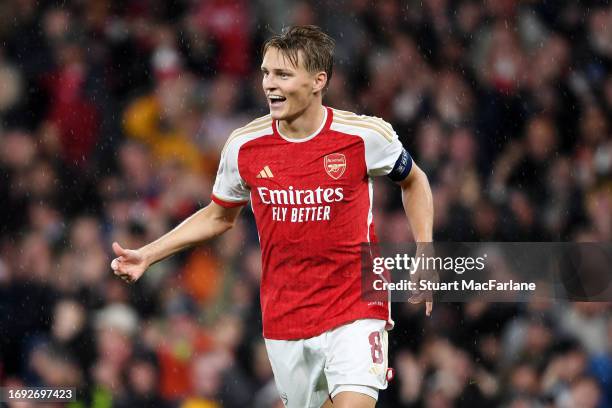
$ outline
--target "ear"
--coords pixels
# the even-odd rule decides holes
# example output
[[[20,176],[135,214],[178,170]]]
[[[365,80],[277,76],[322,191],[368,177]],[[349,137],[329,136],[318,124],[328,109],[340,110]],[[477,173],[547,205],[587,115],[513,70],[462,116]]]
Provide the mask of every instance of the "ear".
[[[327,73],[323,71],[322,71],[315,74],[313,80],[313,93],[320,92],[324,89],[327,83]]]

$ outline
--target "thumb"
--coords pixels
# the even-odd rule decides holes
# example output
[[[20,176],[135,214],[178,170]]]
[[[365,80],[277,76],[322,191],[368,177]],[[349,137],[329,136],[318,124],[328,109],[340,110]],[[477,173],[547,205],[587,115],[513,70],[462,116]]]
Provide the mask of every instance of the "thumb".
[[[117,242],[113,242],[112,247],[112,248],[114,252],[117,256],[122,256],[127,255],[127,253],[125,249],[120,246]]]

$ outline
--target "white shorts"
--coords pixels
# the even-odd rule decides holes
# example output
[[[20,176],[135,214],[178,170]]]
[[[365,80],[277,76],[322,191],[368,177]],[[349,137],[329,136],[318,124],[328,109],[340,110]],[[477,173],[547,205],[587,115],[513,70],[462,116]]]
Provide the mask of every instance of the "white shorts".
[[[286,407],[291,408],[320,408],[328,398],[332,398],[342,391],[351,391],[366,394],[377,400],[378,390],[387,388],[388,347],[386,321],[373,319],[362,319],[343,325],[312,338],[297,340],[276,340],[264,339],[279,393]]]

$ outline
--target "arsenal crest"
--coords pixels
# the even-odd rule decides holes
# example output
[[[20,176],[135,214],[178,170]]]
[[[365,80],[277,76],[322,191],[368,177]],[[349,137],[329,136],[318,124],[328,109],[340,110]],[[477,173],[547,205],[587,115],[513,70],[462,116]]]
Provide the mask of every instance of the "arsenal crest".
[[[335,154],[330,154],[324,157],[324,168],[328,175],[334,179],[338,179],[344,174],[346,167],[346,158],[344,154],[338,153],[333,153]]]

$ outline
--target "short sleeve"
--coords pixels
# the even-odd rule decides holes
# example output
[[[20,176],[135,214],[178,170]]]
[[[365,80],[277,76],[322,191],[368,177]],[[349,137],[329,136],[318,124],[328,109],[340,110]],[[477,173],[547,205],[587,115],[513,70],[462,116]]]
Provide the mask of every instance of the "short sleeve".
[[[371,131],[365,138],[365,152],[368,175],[373,176],[386,176],[392,171],[404,148],[397,135],[389,125],[385,123],[384,128],[379,131]]]
[[[229,143],[222,153],[216,178],[213,188],[213,194],[212,199],[218,204],[227,208],[234,207],[246,204],[250,197],[250,191],[246,183],[240,175],[238,164],[238,156],[240,144],[236,143]]]

